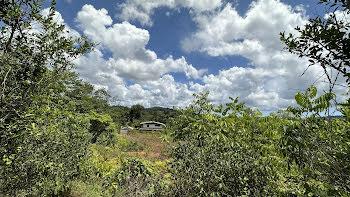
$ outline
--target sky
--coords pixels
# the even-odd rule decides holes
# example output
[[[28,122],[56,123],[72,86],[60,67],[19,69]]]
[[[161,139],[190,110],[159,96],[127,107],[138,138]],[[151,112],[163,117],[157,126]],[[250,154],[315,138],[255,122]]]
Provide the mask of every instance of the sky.
[[[99,88],[105,88],[115,99],[112,104],[127,106],[138,104],[148,107],[158,106],[165,107],[184,107],[193,101],[193,93],[210,91],[209,99],[217,104],[229,102],[229,97],[237,97],[249,107],[257,108],[264,112],[269,112],[295,105],[294,97],[297,92],[303,92],[311,85],[315,85],[321,93],[327,90],[328,86],[323,75],[323,70],[318,66],[311,67],[303,74],[308,65],[307,59],[300,58],[286,51],[278,33],[283,32],[296,34],[295,27],[304,25],[310,17],[327,14],[327,9],[317,4],[317,0],[174,0],[57,0],[56,22],[65,24],[73,36],[85,35],[91,41],[98,44],[94,51],[74,61],[76,71],[82,79]],[[344,88],[336,86],[335,93],[345,93]],[[345,79],[340,79],[341,84]]]

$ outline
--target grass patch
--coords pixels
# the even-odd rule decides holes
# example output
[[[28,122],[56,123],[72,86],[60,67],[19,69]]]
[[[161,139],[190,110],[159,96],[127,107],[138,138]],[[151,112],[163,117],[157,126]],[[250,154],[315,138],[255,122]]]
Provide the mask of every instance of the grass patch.
[[[166,144],[162,142],[161,138],[162,134],[158,132],[141,132],[135,131],[125,135],[116,133],[112,134],[108,144],[104,143],[97,143],[90,146],[92,154],[88,165],[92,171],[90,178],[80,180],[73,182],[70,192],[69,197],[83,197],[92,196],[96,197],[113,196],[122,196],[149,195],[168,187],[170,183],[170,175],[167,170],[168,160],[168,153]]]
[[[134,142],[144,147],[144,149],[140,151],[131,151],[127,154],[130,156],[134,156],[143,159],[154,161],[163,161],[169,159],[168,149],[166,143],[162,141],[161,136],[163,135],[159,132],[143,132],[133,131],[126,135],[122,135],[122,136],[127,138],[129,142]]]

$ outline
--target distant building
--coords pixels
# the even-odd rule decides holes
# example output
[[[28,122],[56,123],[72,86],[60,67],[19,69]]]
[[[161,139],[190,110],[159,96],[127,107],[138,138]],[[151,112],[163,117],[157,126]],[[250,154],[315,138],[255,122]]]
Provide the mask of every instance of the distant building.
[[[133,130],[134,128],[128,126],[126,127],[122,127],[120,131],[120,134],[126,134],[130,131],[128,130]]]
[[[162,130],[164,128],[165,124],[163,123],[152,121],[148,121],[140,123],[141,125],[140,129],[139,130],[149,131],[156,130]]]

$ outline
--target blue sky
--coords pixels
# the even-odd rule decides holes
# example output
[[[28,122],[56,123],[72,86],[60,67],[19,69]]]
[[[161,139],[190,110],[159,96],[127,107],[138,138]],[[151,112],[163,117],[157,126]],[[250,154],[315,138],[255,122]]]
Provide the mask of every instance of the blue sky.
[[[92,41],[99,44],[95,51],[75,61],[77,71],[83,79],[100,88],[105,88],[118,99],[114,104],[126,105],[141,104],[147,107],[156,106],[170,107],[175,106],[184,107],[192,101],[192,94],[201,92],[210,91],[210,99],[216,103],[225,103],[229,97],[238,97],[249,106],[258,108],[262,111],[267,112],[285,108],[290,105],[295,105],[294,96],[296,92],[305,90],[309,85],[313,84],[317,86],[320,92],[327,89],[327,85],[322,77],[322,71],[318,66],[312,67],[305,75],[300,76],[307,67],[307,60],[299,58],[285,51],[279,39],[279,32],[283,31],[295,33],[294,27],[304,25],[309,17],[326,14],[326,8],[316,5],[317,1],[287,0],[165,0],[125,0],[121,1],[99,0],[58,0],[57,5],[57,20],[66,25],[73,35],[85,35]],[[339,87],[336,91],[345,91]]]

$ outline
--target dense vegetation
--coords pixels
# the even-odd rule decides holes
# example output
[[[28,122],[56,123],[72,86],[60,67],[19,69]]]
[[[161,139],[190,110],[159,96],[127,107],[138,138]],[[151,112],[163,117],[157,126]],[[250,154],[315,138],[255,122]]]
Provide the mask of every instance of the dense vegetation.
[[[317,112],[324,110],[327,105],[327,97],[323,96],[316,98],[316,89],[312,86],[302,95],[304,100],[297,101],[302,106],[295,108],[289,108],[286,112],[273,114],[267,117],[262,117],[260,112],[246,107],[236,99],[232,99],[232,103],[227,103],[225,108],[222,106],[216,107],[207,100],[205,95],[199,95],[195,103],[186,108],[170,127],[170,135],[174,140],[179,142],[173,149],[172,156],[173,160],[171,169],[174,177],[174,184],[170,195],[201,196],[346,196],[350,194],[349,181],[350,169],[349,156],[350,124],[348,119],[324,120]],[[308,116],[303,115],[310,112]]]
[[[43,17],[40,11],[43,0],[0,0],[0,15],[1,23],[0,45],[0,196],[350,196],[350,98],[338,105],[343,117],[338,119],[324,118],[323,114],[329,110],[336,96],[332,91],[337,82],[328,73],[331,68],[347,79],[347,88],[350,88],[349,58],[350,50],[349,22],[338,20],[336,10],[349,14],[349,0],[320,0],[335,11],[326,19],[319,17],[310,20],[306,27],[298,28],[300,36],[281,34],[281,38],[290,52],[309,59],[311,65],[323,67],[330,84],[329,92],[321,95],[313,85],[295,96],[298,107],[290,107],[265,117],[258,111],[247,107],[234,98],[228,104],[216,106],[207,99],[208,93],[196,95],[193,103],[184,109],[145,108],[139,104],[131,107],[109,106],[110,96],[104,89],[97,90],[90,84],[81,80],[72,70],[72,60],[92,50],[95,45],[83,37],[77,38],[69,37],[63,25],[56,24],[53,20],[55,12],[55,0],[51,5],[49,15]],[[141,133],[134,131],[125,136],[118,134],[120,127],[125,125],[136,126],[145,119],[168,123],[164,133]]]

